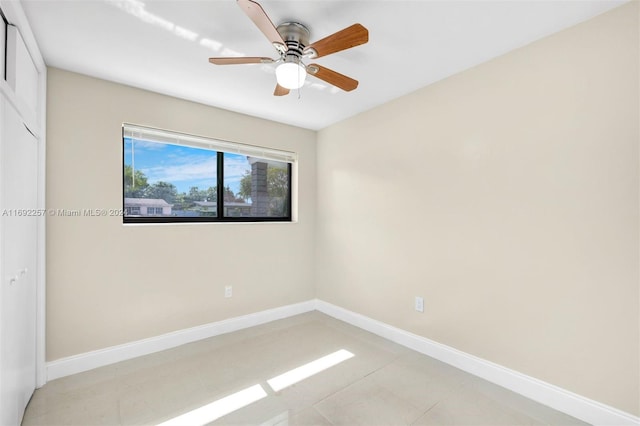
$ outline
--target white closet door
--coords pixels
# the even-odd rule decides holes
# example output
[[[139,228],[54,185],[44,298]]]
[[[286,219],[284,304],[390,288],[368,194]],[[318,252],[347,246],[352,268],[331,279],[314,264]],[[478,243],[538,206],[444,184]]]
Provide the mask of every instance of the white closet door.
[[[19,425],[26,406],[35,388],[36,380],[36,265],[37,243],[37,219],[33,212],[37,207],[38,142],[25,126],[16,111],[4,99],[0,99],[0,162],[2,207],[0,221],[2,239],[0,255],[2,278],[0,285],[0,425]]]

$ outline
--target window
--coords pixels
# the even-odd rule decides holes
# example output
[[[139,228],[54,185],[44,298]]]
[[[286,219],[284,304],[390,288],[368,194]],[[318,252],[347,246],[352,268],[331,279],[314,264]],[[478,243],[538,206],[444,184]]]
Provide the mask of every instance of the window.
[[[291,221],[292,191],[291,185],[292,165],[297,160],[294,153],[211,139],[133,125],[123,124],[123,187],[124,223],[206,222],[227,221]]]

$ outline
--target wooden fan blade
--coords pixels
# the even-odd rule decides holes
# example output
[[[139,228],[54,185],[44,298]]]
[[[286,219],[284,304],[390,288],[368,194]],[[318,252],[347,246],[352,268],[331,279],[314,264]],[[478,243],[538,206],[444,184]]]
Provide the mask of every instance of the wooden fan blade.
[[[213,64],[220,65],[245,64],[271,63],[274,62],[273,59],[265,57],[216,57],[212,58],[209,58],[209,62]]]
[[[290,90],[281,86],[278,84],[277,84],[274,92],[274,96],[283,96],[289,94]]]
[[[347,91],[352,91],[358,87],[358,81],[332,70],[317,64],[312,64],[307,67],[307,72],[312,75],[328,83]]]
[[[365,27],[358,23],[357,23],[320,40],[305,48],[303,53],[306,54],[310,53],[310,58],[318,58],[363,44],[368,43],[368,31]]]
[[[282,37],[262,7],[257,2],[250,0],[237,0],[237,3],[245,13],[254,23],[273,45],[279,50],[283,52],[287,52],[287,47]]]

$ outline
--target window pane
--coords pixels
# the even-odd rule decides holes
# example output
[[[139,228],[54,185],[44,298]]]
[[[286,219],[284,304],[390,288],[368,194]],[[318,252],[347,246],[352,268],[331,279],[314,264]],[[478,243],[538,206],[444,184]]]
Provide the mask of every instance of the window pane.
[[[217,215],[216,197],[217,179],[217,152],[205,149],[148,141],[132,138],[124,138],[124,191],[125,217],[205,217]]]
[[[224,179],[225,183],[224,194],[224,217],[290,217],[290,168],[288,163],[229,153],[224,153]]]

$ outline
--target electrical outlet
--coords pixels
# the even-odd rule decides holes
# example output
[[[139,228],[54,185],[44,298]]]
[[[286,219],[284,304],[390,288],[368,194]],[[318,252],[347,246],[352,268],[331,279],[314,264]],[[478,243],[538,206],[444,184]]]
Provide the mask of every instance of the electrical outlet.
[[[416,296],[415,299],[415,311],[422,312],[424,312],[424,301],[422,297]]]
[[[232,286],[225,286],[225,292],[224,294],[225,298],[231,298],[232,296]]]

